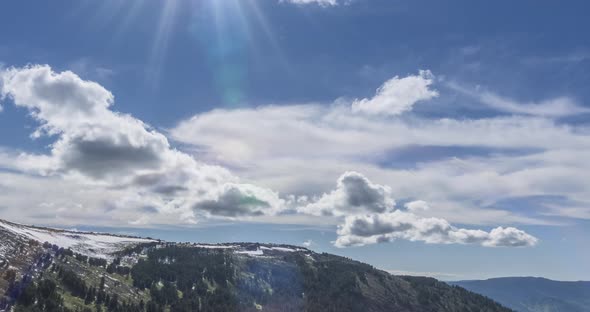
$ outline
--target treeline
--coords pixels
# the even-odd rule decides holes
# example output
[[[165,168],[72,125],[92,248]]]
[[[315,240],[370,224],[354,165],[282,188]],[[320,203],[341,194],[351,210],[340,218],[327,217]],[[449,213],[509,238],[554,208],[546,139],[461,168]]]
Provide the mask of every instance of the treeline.
[[[39,283],[31,283],[25,288],[18,298],[17,305],[14,309],[15,312],[41,311],[58,312],[68,312],[72,311],[64,307],[64,301],[62,296],[57,291],[57,287],[54,281],[45,279],[40,281]]]
[[[44,279],[36,283],[32,283],[27,286],[17,300],[17,304],[14,309],[14,312],[75,312],[71,309],[64,306],[64,298],[59,294],[57,286],[55,282],[48,279]],[[150,311],[159,312],[163,310],[149,310],[143,303],[135,304],[124,302],[120,302],[117,293],[111,296],[103,293],[102,298],[100,294],[93,307],[88,301],[85,305],[91,305],[74,311],[90,312],[96,311],[100,312],[104,311],[111,312],[137,312]]]
[[[100,283],[98,287],[88,286],[84,280],[74,272],[58,265],[52,267],[52,271],[57,274],[58,278],[69,292],[70,294],[83,300],[86,305],[96,304],[98,310],[101,310],[103,306],[108,311],[143,311],[143,303],[137,304],[137,305],[125,302],[124,303],[120,303],[118,294],[110,294],[105,291],[105,276],[101,277]]]
[[[161,242],[157,241],[159,242],[142,243],[125,247],[124,249],[116,253],[119,257],[128,256],[135,254],[139,254],[143,252],[144,250],[149,249],[158,245]],[[146,238],[150,239],[152,238],[148,237]]]
[[[42,246],[44,248],[53,251],[56,257],[73,256],[74,256],[74,251],[69,248],[58,247],[60,246],[53,244],[52,244],[48,242],[44,242]]]
[[[254,257],[236,254],[230,250],[168,244],[157,248],[137,248],[133,250],[146,255],[131,268],[121,265],[121,253],[110,264],[64,250],[58,250],[61,257],[72,255],[68,260],[92,263],[104,267],[109,274],[115,273],[131,276],[135,288],[149,292],[149,300],[128,302],[106,288],[104,275],[98,284],[91,285],[84,277],[72,271],[72,262],[65,267],[54,264],[50,270],[55,273],[55,281],[70,294],[83,300],[86,310],[111,312],[126,311],[156,312],[221,311],[253,311],[258,310],[291,312],[298,311],[325,311],[329,312],[366,311],[424,311],[505,312],[509,311],[487,298],[430,278],[408,277],[397,277],[368,265],[347,258],[326,254],[311,254],[299,252],[278,253],[270,257]],[[26,286],[16,311],[69,311],[63,307],[63,300],[51,284],[36,284],[23,280],[19,285]],[[46,265],[48,258],[37,262],[37,267]]]
[[[67,256],[74,257],[77,261],[99,267],[105,267],[107,264],[107,259],[91,257],[78,253],[74,252],[72,249],[68,248],[59,247],[58,245],[52,244],[48,242],[44,242],[42,246],[48,250],[52,250],[56,257],[63,257]]]
[[[119,298],[118,294],[109,294],[104,291],[104,277],[98,290],[94,287],[87,287],[84,281],[75,275],[72,271],[61,269],[57,269],[59,279],[67,289],[70,294],[76,297],[83,299],[86,306],[82,308],[82,312],[102,311],[115,312],[137,312],[150,311],[159,312],[164,310],[159,309],[153,310],[149,310],[153,305],[146,306],[142,301],[138,303],[121,302]],[[73,310],[65,306],[63,297],[59,294],[57,285],[53,280],[47,279],[43,279],[36,283],[32,282],[27,285],[19,296],[14,311],[17,312],[38,312],[42,311],[55,312],[74,312]]]
[[[131,270],[134,286],[140,289],[149,289],[152,301],[147,307],[153,311],[160,311],[165,307],[169,307],[171,311],[237,311],[238,302],[232,288],[236,281],[231,254],[221,250],[189,247],[169,246],[164,248],[150,249],[147,259],[141,259]]]
[[[447,307],[455,311],[491,312],[508,312],[513,311],[501,306],[494,301],[482,295],[476,294],[458,286],[450,286],[433,278],[423,277],[403,276],[402,278],[410,283],[417,292],[417,300],[422,306],[430,308],[424,311],[436,311],[442,307]]]
[[[366,282],[366,274],[374,270],[371,266],[344,258],[324,254],[316,256],[315,262],[308,262],[303,255],[297,254],[294,259],[301,271],[301,279],[302,287],[305,291],[304,306],[304,311],[362,311],[367,310],[367,301],[364,297],[359,282]]]
[[[107,273],[111,274],[115,273],[126,276],[130,274],[131,270],[131,268],[127,266],[122,266],[120,265],[121,261],[121,258],[117,257],[109,264],[106,268]]]
[[[135,287],[142,289],[149,289],[152,302],[171,311],[243,311],[255,310],[257,306],[265,306],[272,311],[302,311],[304,289],[299,268],[293,257],[289,254],[283,258],[270,259],[235,256],[232,251],[186,246],[169,245],[165,247],[148,250],[147,259],[141,259],[130,271]]]
[[[141,289],[150,288],[152,284],[161,281],[175,282],[178,288],[182,291],[188,291],[203,278],[216,283],[222,287],[226,286],[228,282],[234,282],[234,273],[231,265],[232,263],[231,254],[218,249],[193,248],[172,246],[163,248],[153,249],[149,251],[147,260],[142,259],[135,265],[131,271],[135,286]]]

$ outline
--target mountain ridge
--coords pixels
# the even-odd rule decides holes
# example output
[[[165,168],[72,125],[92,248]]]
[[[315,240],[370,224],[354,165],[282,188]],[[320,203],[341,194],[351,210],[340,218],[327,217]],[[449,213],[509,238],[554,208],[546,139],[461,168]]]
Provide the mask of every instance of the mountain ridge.
[[[472,280],[449,282],[449,284],[460,286],[469,290],[486,296],[495,300],[508,307],[520,312],[559,312],[563,311],[572,312],[586,312],[590,311],[590,281],[557,281],[541,277],[502,277],[483,280]]]
[[[358,261],[325,253],[317,253],[303,247],[280,244],[248,243],[233,243],[211,244],[166,242],[158,240],[90,232],[65,231],[23,225],[1,220],[0,225],[0,255],[3,262],[0,266],[0,290],[4,295],[0,301],[0,310],[13,309],[17,311],[281,311],[477,311],[503,312],[510,310],[481,295],[426,277],[395,276]],[[64,242],[71,245],[65,247],[57,245]]]

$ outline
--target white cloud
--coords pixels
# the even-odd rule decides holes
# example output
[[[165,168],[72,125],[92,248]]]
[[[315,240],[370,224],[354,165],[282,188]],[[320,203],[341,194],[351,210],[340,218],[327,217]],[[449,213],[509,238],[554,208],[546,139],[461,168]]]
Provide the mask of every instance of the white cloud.
[[[338,237],[334,244],[338,247],[360,246],[378,243],[389,242],[399,239],[414,241],[420,241],[432,244],[477,244],[488,247],[524,247],[536,245],[538,240],[525,232],[512,227],[504,228],[499,226],[488,232],[481,230],[474,230],[454,227],[448,221],[438,218],[426,218],[407,212],[397,210],[389,213],[362,215],[355,215],[346,217],[344,224],[338,228]]]
[[[360,112],[373,115],[398,115],[411,110],[414,104],[420,101],[429,100],[438,96],[438,92],[429,88],[433,81],[434,77],[430,71],[426,70],[421,70],[418,75],[401,78],[397,76],[385,82],[377,91],[374,97],[355,100],[352,105],[353,112]]]
[[[315,244],[312,240],[307,240],[302,243],[303,246],[308,248]]]
[[[490,247],[500,246],[509,247],[533,246],[537,243],[537,239],[522,231],[511,227],[506,228],[498,227],[489,232],[478,230],[465,229],[454,227],[446,219],[419,216],[411,212],[428,210],[428,204],[424,201],[415,201],[404,205],[408,211],[395,210],[395,204],[389,187],[373,183],[363,175],[355,172],[347,172],[338,179],[336,189],[308,205],[300,208],[299,212],[315,215],[333,215],[344,216],[344,223],[340,225],[337,232],[338,237],[334,244],[338,247],[359,246],[403,239],[413,241],[423,241],[427,243],[446,244],[454,243],[465,244],[478,244]]]
[[[335,6],[339,4],[339,0],[280,0],[280,2],[286,2],[301,5],[316,4],[322,6]]]
[[[579,105],[576,101],[569,97],[565,96],[534,102],[521,103],[512,99],[501,96],[489,91],[471,90],[456,83],[449,83],[448,86],[457,91],[473,97],[477,99],[482,103],[498,111],[516,114],[549,117],[561,117],[584,113],[590,113],[590,109]]]
[[[523,63],[528,65],[535,66],[558,63],[577,63],[585,61],[590,59],[590,51],[578,50],[580,51],[575,51],[568,53],[560,55],[548,56],[538,56],[528,57],[523,59]]]
[[[107,81],[111,79],[116,73],[114,70],[100,65],[95,62],[92,58],[87,57],[83,57],[78,59],[73,62],[69,63],[68,68],[74,72],[78,75],[82,77],[86,77],[90,79],[97,79],[100,81]]]
[[[282,193],[313,195],[331,190],[333,177],[352,170],[369,175],[382,184],[391,188],[392,194],[405,199],[420,199],[437,203],[436,209],[417,213],[439,217],[466,224],[493,224],[499,222],[545,224],[558,222],[541,216],[533,206],[525,214],[495,209],[496,202],[509,198],[545,195],[556,195],[580,201],[590,201],[590,182],[584,177],[590,166],[582,160],[590,156],[590,129],[584,125],[561,124],[547,118],[528,116],[518,116],[475,119],[431,119],[414,116],[388,118],[352,113],[349,103],[338,102],[331,105],[308,104],[303,105],[265,106],[250,109],[218,110],[203,113],[181,122],[169,132],[172,138],[195,148],[195,154],[204,159],[238,168],[240,176],[253,183],[269,187]],[[430,151],[419,152],[422,147],[447,148],[448,155],[430,160],[406,160],[412,167],[388,166],[387,159],[409,149],[416,149],[419,155],[427,155]],[[459,152],[477,150],[467,156]]]
[[[408,211],[413,212],[427,211],[430,210],[428,203],[422,200],[417,200],[405,204],[404,206]]]
[[[536,148],[543,149],[573,147],[590,147],[587,128],[558,125],[549,119],[517,116],[471,120],[406,118],[402,119],[385,119],[355,114],[344,104],[325,106],[311,104],[305,105],[265,106],[247,109],[219,109],[199,114],[179,123],[177,127],[170,130],[172,139],[200,148],[196,152],[210,160],[240,166],[250,166],[265,158],[280,159],[305,158],[310,159],[348,159],[381,154],[388,151],[409,146],[449,146],[503,148],[511,149]]]
[[[346,172],[338,179],[336,189],[329,193],[325,194],[315,201],[310,204],[298,208],[298,212],[321,216],[330,216],[334,215],[338,216],[347,215],[351,213],[372,212],[384,212],[393,209],[395,202],[392,197],[390,188],[386,186],[378,185],[372,183],[365,177],[359,173],[355,172]]]
[[[590,220],[590,203],[586,202],[580,203],[575,203],[571,205],[564,205],[548,204],[544,205],[548,210],[542,213],[549,216],[568,217],[568,218],[585,219]]]
[[[272,215],[277,214],[284,205],[284,201],[279,198],[278,194],[267,189],[261,188],[254,185],[244,184],[230,184],[228,183],[218,190],[212,198],[199,201],[193,206],[197,212],[202,211],[206,211],[214,215],[219,215],[229,217],[252,216]]]
[[[23,68],[12,68],[1,72],[0,78],[3,82],[1,93],[3,98],[10,98],[17,105],[28,109],[32,117],[41,124],[34,133],[34,137],[48,135],[56,137],[49,154],[35,154],[21,153],[17,156],[4,155],[5,161],[3,165],[28,173],[74,180],[82,184],[105,188],[116,186],[126,190],[124,197],[130,199],[129,204],[137,208],[148,206],[157,207],[160,212],[177,215],[180,222],[195,222],[200,214],[209,216],[236,217],[262,213],[274,213],[281,209],[282,203],[272,191],[246,184],[239,183],[239,179],[223,168],[200,163],[188,155],[172,148],[164,135],[134,117],[110,110],[114,100],[113,95],[97,83],[82,80],[72,72],[54,73],[49,66],[31,66]],[[117,207],[121,200],[117,200],[110,206]],[[227,205],[244,202],[248,205]],[[232,213],[233,208],[239,210]]]
[[[55,73],[46,65],[1,71],[2,94],[28,110],[40,124],[33,136],[51,136],[55,141],[46,155],[0,150],[0,166],[21,173],[2,173],[13,192],[0,192],[1,201],[13,209],[27,209],[31,215],[42,213],[54,215],[62,224],[96,215],[98,220],[119,219],[138,224],[193,222],[212,217],[238,219],[310,222],[311,215],[323,215],[317,223],[357,219],[369,216],[366,227],[393,228],[392,232],[367,237],[343,232],[340,245],[364,244],[382,240],[405,239],[433,242],[475,242],[482,245],[519,245],[529,237],[509,227],[488,231],[455,228],[449,223],[476,224],[550,223],[539,215],[521,214],[495,208],[496,203],[507,198],[550,194],[581,202],[590,202],[590,183],[584,174],[590,167],[584,161],[590,154],[589,128],[559,124],[547,118],[527,116],[500,117],[474,120],[432,119],[406,115],[394,117],[368,114],[343,101],[327,105],[318,104],[270,106],[248,109],[215,110],[203,113],[181,122],[166,134],[188,146],[194,157],[171,147],[166,136],[136,118],[112,110],[114,96],[98,84],[83,80],[71,72]],[[431,147],[470,149],[476,147],[492,150],[489,154],[453,155],[415,162],[413,167],[388,166],[388,158],[404,149]],[[412,220],[413,230],[403,231],[393,227],[401,219]],[[405,211],[395,210],[392,194],[408,202]],[[391,90],[388,85],[388,91],[379,93],[367,102],[392,94],[424,94]],[[420,229],[434,224],[446,229],[430,236]],[[416,95],[403,106],[409,109],[423,95]],[[233,168],[241,179],[222,167],[205,163],[223,164]],[[533,150],[526,153],[504,153],[505,148],[510,151]],[[407,88],[399,82],[407,78],[397,78],[396,88]],[[371,176],[377,182],[371,182],[358,172]],[[336,176],[340,176],[335,190],[331,190]],[[428,80],[420,75],[412,79]],[[21,194],[36,194],[29,198]],[[389,113],[395,110],[386,105]]]

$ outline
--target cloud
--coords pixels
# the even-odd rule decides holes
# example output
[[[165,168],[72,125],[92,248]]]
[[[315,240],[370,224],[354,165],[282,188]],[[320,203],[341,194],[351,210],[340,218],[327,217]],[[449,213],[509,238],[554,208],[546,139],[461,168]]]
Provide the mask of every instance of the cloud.
[[[286,2],[295,4],[300,5],[316,4],[324,7],[331,6],[335,6],[339,4],[339,0],[280,0],[280,2]]]
[[[498,227],[489,232],[478,230],[465,229],[454,227],[446,219],[418,216],[412,212],[417,211],[424,211],[429,210],[428,204],[421,200],[410,202],[405,205],[407,211],[396,210],[390,187],[373,183],[363,175],[355,172],[346,172],[338,180],[336,189],[308,205],[299,208],[298,212],[316,215],[330,215],[344,216],[344,223],[338,226],[338,238],[333,244],[338,247],[361,246],[371,244],[393,241],[399,239],[437,244],[477,244],[489,247],[511,247],[534,246],[537,242],[536,238],[520,230],[510,227],[506,228]]]
[[[564,217],[578,219],[583,219],[590,220],[590,203],[582,203],[581,202],[582,206],[574,204],[575,205],[558,205],[550,204],[544,205],[549,209],[543,214],[550,216]]]
[[[214,198],[201,201],[194,205],[195,212],[205,211],[211,214],[229,217],[253,216],[272,215],[279,212],[278,207],[283,207],[284,201],[275,193],[269,190],[252,185],[246,184],[227,184],[221,189],[220,189]]]
[[[312,240],[307,240],[302,243],[303,246],[308,248],[315,244]]]
[[[54,73],[49,66],[29,66],[31,67],[9,69],[3,72],[1,77],[3,81],[2,96],[11,98],[16,105],[27,108],[34,119],[40,123],[40,127],[34,132],[32,136],[54,135],[58,136],[58,140],[52,144],[52,158],[41,155],[28,155],[20,158],[28,164],[37,164],[39,170],[68,172],[73,171],[93,177],[104,177],[126,171],[158,168],[165,159],[173,154],[165,137],[140,121],[130,116],[116,113],[109,109],[115,100],[111,93],[96,83],[82,80],[72,72]]]
[[[387,119],[352,113],[349,106],[342,103],[330,105],[304,105],[264,106],[245,109],[218,109],[196,115],[181,122],[169,132],[173,139],[195,147],[200,155],[214,161],[240,166],[250,166],[264,159],[291,159],[295,158],[345,160],[382,154],[410,146],[461,147],[481,147],[511,149],[531,148],[536,149],[561,148],[575,146],[590,146],[585,127],[576,128],[566,125],[556,125],[552,120],[521,116],[478,119],[425,119],[421,118]]]
[[[219,109],[199,114],[185,120],[169,131],[170,137],[184,144],[202,159],[238,168],[242,177],[257,184],[269,186],[283,194],[300,194],[312,197],[321,192],[329,192],[333,186],[333,178],[347,171],[361,172],[390,187],[392,194],[407,200],[420,199],[437,203],[436,209],[417,213],[430,215],[465,224],[493,224],[499,222],[541,224],[556,223],[532,207],[515,212],[500,209],[495,203],[509,198],[548,194],[559,195],[580,201],[590,201],[590,184],[584,174],[590,167],[583,159],[590,157],[590,128],[583,124],[577,125],[558,123],[548,118],[527,115],[503,116],[476,119],[430,118],[415,116],[388,118],[351,112],[350,103],[340,101],[329,105],[310,104],[304,105],[274,105],[237,109]],[[432,159],[405,156],[403,168],[389,164],[410,147],[421,155],[433,155]],[[443,149],[447,152],[441,157],[435,157],[436,152]]]
[[[359,173],[355,172],[346,172],[337,180],[337,186],[335,190],[322,196],[317,201],[305,206],[298,208],[299,212],[315,215],[330,215],[342,216],[350,213],[369,212],[384,212],[394,208],[395,202],[391,195],[391,190],[388,186],[377,185],[372,183],[365,177]]]
[[[32,116],[40,125],[32,137],[50,136],[55,138],[49,154],[38,154],[20,153],[16,156],[4,154],[2,165],[22,172],[50,177],[60,177],[99,188],[121,187],[118,197],[128,199],[127,204],[132,207],[159,206],[161,212],[177,216],[180,222],[196,222],[196,217],[199,212],[208,216],[232,217],[277,211],[282,203],[272,191],[246,184],[239,183],[239,179],[222,167],[206,165],[197,161],[191,156],[172,148],[164,135],[134,117],[113,111],[114,96],[97,83],[83,80],[72,72],[55,73],[49,66],[38,65],[21,68],[10,68],[0,73],[2,97],[11,99],[15,105],[27,108]],[[93,203],[99,205],[120,208],[120,203],[125,200],[119,199],[109,203]]]
[[[590,59],[590,51],[580,50],[582,51],[574,51],[566,54],[550,56],[534,56],[523,59],[523,63],[528,65],[535,66],[560,63],[577,63],[585,61]]]
[[[404,206],[408,211],[413,212],[426,211],[430,210],[428,203],[422,200],[416,200],[418,201],[413,201],[405,204]]]
[[[401,78],[397,76],[385,82],[377,91],[374,97],[355,100],[352,105],[353,112],[360,112],[373,115],[398,115],[411,110],[414,104],[420,101],[429,100],[438,96],[438,92],[428,88],[433,82],[434,77],[430,71],[426,70],[421,70],[418,75]]]
[[[116,73],[114,70],[100,65],[95,62],[92,58],[86,57],[82,57],[68,64],[68,68],[72,71],[76,73],[80,76],[85,77],[92,79],[97,79],[100,81],[107,81],[111,79]]]
[[[454,90],[477,99],[482,103],[498,111],[515,114],[536,116],[549,117],[561,117],[584,113],[590,113],[590,109],[579,105],[576,101],[569,97],[565,96],[544,100],[537,102],[530,102],[522,103],[509,98],[504,97],[488,91],[471,90],[456,83],[449,83],[448,86]]]
[[[448,221],[438,218],[426,218],[407,212],[397,210],[389,213],[348,216],[338,230],[338,237],[334,244],[338,247],[360,246],[378,243],[389,242],[399,239],[414,241],[420,241],[432,244],[477,244],[487,247],[525,247],[537,245],[538,240],[525,232],[512,227],[497,227],[488,232],[481,230],[464,229],[452,226]]]
[[[392,193],[406,200],[421,199],[437,203],[437,209],[413,211],[419,215],[430,215],[465,224],[493,224],[499,222],[538,224],[560,224],[535,207],[512,211],[501,208],[497,203],[514,198],[543,195],[558,195],[576,201],[590,202],[590,185],[582,174],[590,168],[583,160],[590,154],[590,129],[587,125],[556,122],[552,118],[586,110],[567,97],[523,103],[479,92],[473,94],[484,99],[497,110],[514,114],[483,118],[433,118],[416,114],[391,117],[366,113],[358,109],[360,104],[389,98],[386,94],[434,94],[429,88],[433,77],[426,71],[419,75],[392,79],[383,86],[374,98],[350,102],[340,99],[331,104],[271,105],[238,109],[219,109],[199,114],[181,122],[169,132],[172,138],[194,148],[195,154],[205,159],[239,168],[243,177],[287,194],[302,194],[312,197],[319,191],[328,192],[332,186],[331,178],[347,171],[364,172],[390,188]],[[314,207],[315,214],[339,214],[327,208],[336,195],[320,197],[320,202],[299,209],[305,211]],[[415,159],[403,151],[414,149],[421,155],[432,155],[431,159],[425,158]],[[407,103],[414,103],[419,97],[406,96]],[[419,88],[406,88],[402,82],[409,82]],[[402,156],[403,167],[394,163]],[[406,90],[418,89],[423,91],[414,93]],[[446,155],[435,155],[443,149]]]
[[[512,227],[502,228],[504,227],[497,227],[489,232],[488,239],[484,241],[482,245],[490,247],[520,247],[533,246],[537,244],[538,240],[534,237],[522,231]]]
[[[191,223],[210,218],[219,218],[309,222],[341,222],[338,245],[345,246],[404,239],[437,243],[471,243],[487,246],[534,245],[528,234],[508,226],[488,231],[456,228],[449,223],[471,224],[524,223],[544,224],[545,220],[533,214],[521,214],[494,207],[501,200],[509,197],[556,194],[581,203],[590,201],[590,185],[584,174],[590,149],[589,128],[559,124],[547,118],[527,116],[499,117],[480,119],[432,119],[416,115],[380,116],[353,109],[356,102],[337,101],[328,105],[319,104],[268,106],[246,109],[220,109],[192,116],[164,134],[132,116],[114,111],[115,97],[107,90],[93,82],[83,80],[71,72],[56,73],[48,66],[31,66],[0,71],[2,97],[27,110],[39,124],[32,137],[46,136],[54,140],[47,153],[37,154],[0,149],[0,167],[10,170],[0,173],[10,191],[0,192],[0,200],[12,209],[23,209],[29,215],[67,223],[90,217],[105,223],[127,222],[135,225]],[[442,157],[423,160],[408,168],[388,167],[389,156],[409,147],[481,148],[518,151],[528,149],[533,152]],[[404,210],[396,210],[393,194],[407,202]],[[182,143],[183,151],[172,148],[166,135]],[[223,167],[206,163],[223,164],[235,168],[241,179]],[[404,88],[400,82],[407,78],[397,78],[397,88]],[[371,101],[391,93],[380,92]],[[340,176],[333,191],[333,178]],[[375,182],[369,181],[363,174],[371,176]],[[426,202],[437,203],[432,208]]]

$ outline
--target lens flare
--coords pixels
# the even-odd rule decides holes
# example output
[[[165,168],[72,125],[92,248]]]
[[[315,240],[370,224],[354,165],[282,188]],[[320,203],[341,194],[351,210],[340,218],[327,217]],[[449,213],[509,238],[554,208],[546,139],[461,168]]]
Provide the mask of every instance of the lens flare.
[[[145,77],[151,91],[157,90],[162,72],[170,61],[169,57],[175,54],[168,51],[173,47],[186,46],[192,48],[196,46],[189,43],[180,45],[175,41],[177,37],[185,39],[187,31],[199,50],[196,54],[203,57],[215,88],[213,91],[217,93],[223,105],[231,107],[246,105],[249,82],[248,78],[252,64],[265,62],[271,56],[287,75],[291,72],[272,25],[265,13],[265,9],[259,0],[194,0],[186,1],[172,0],[157,2],[145,2],[140,0],[120,1],[106,0],[96,4],[82,2],[77,6],[76,11],[95,11],[94,17],[86,24],[95,29],[106,29],[108,25],[117,24],[110,39],[114,46],[124,44],[130,28],[140,25],[153,37],[151,45],[147,47]]]

